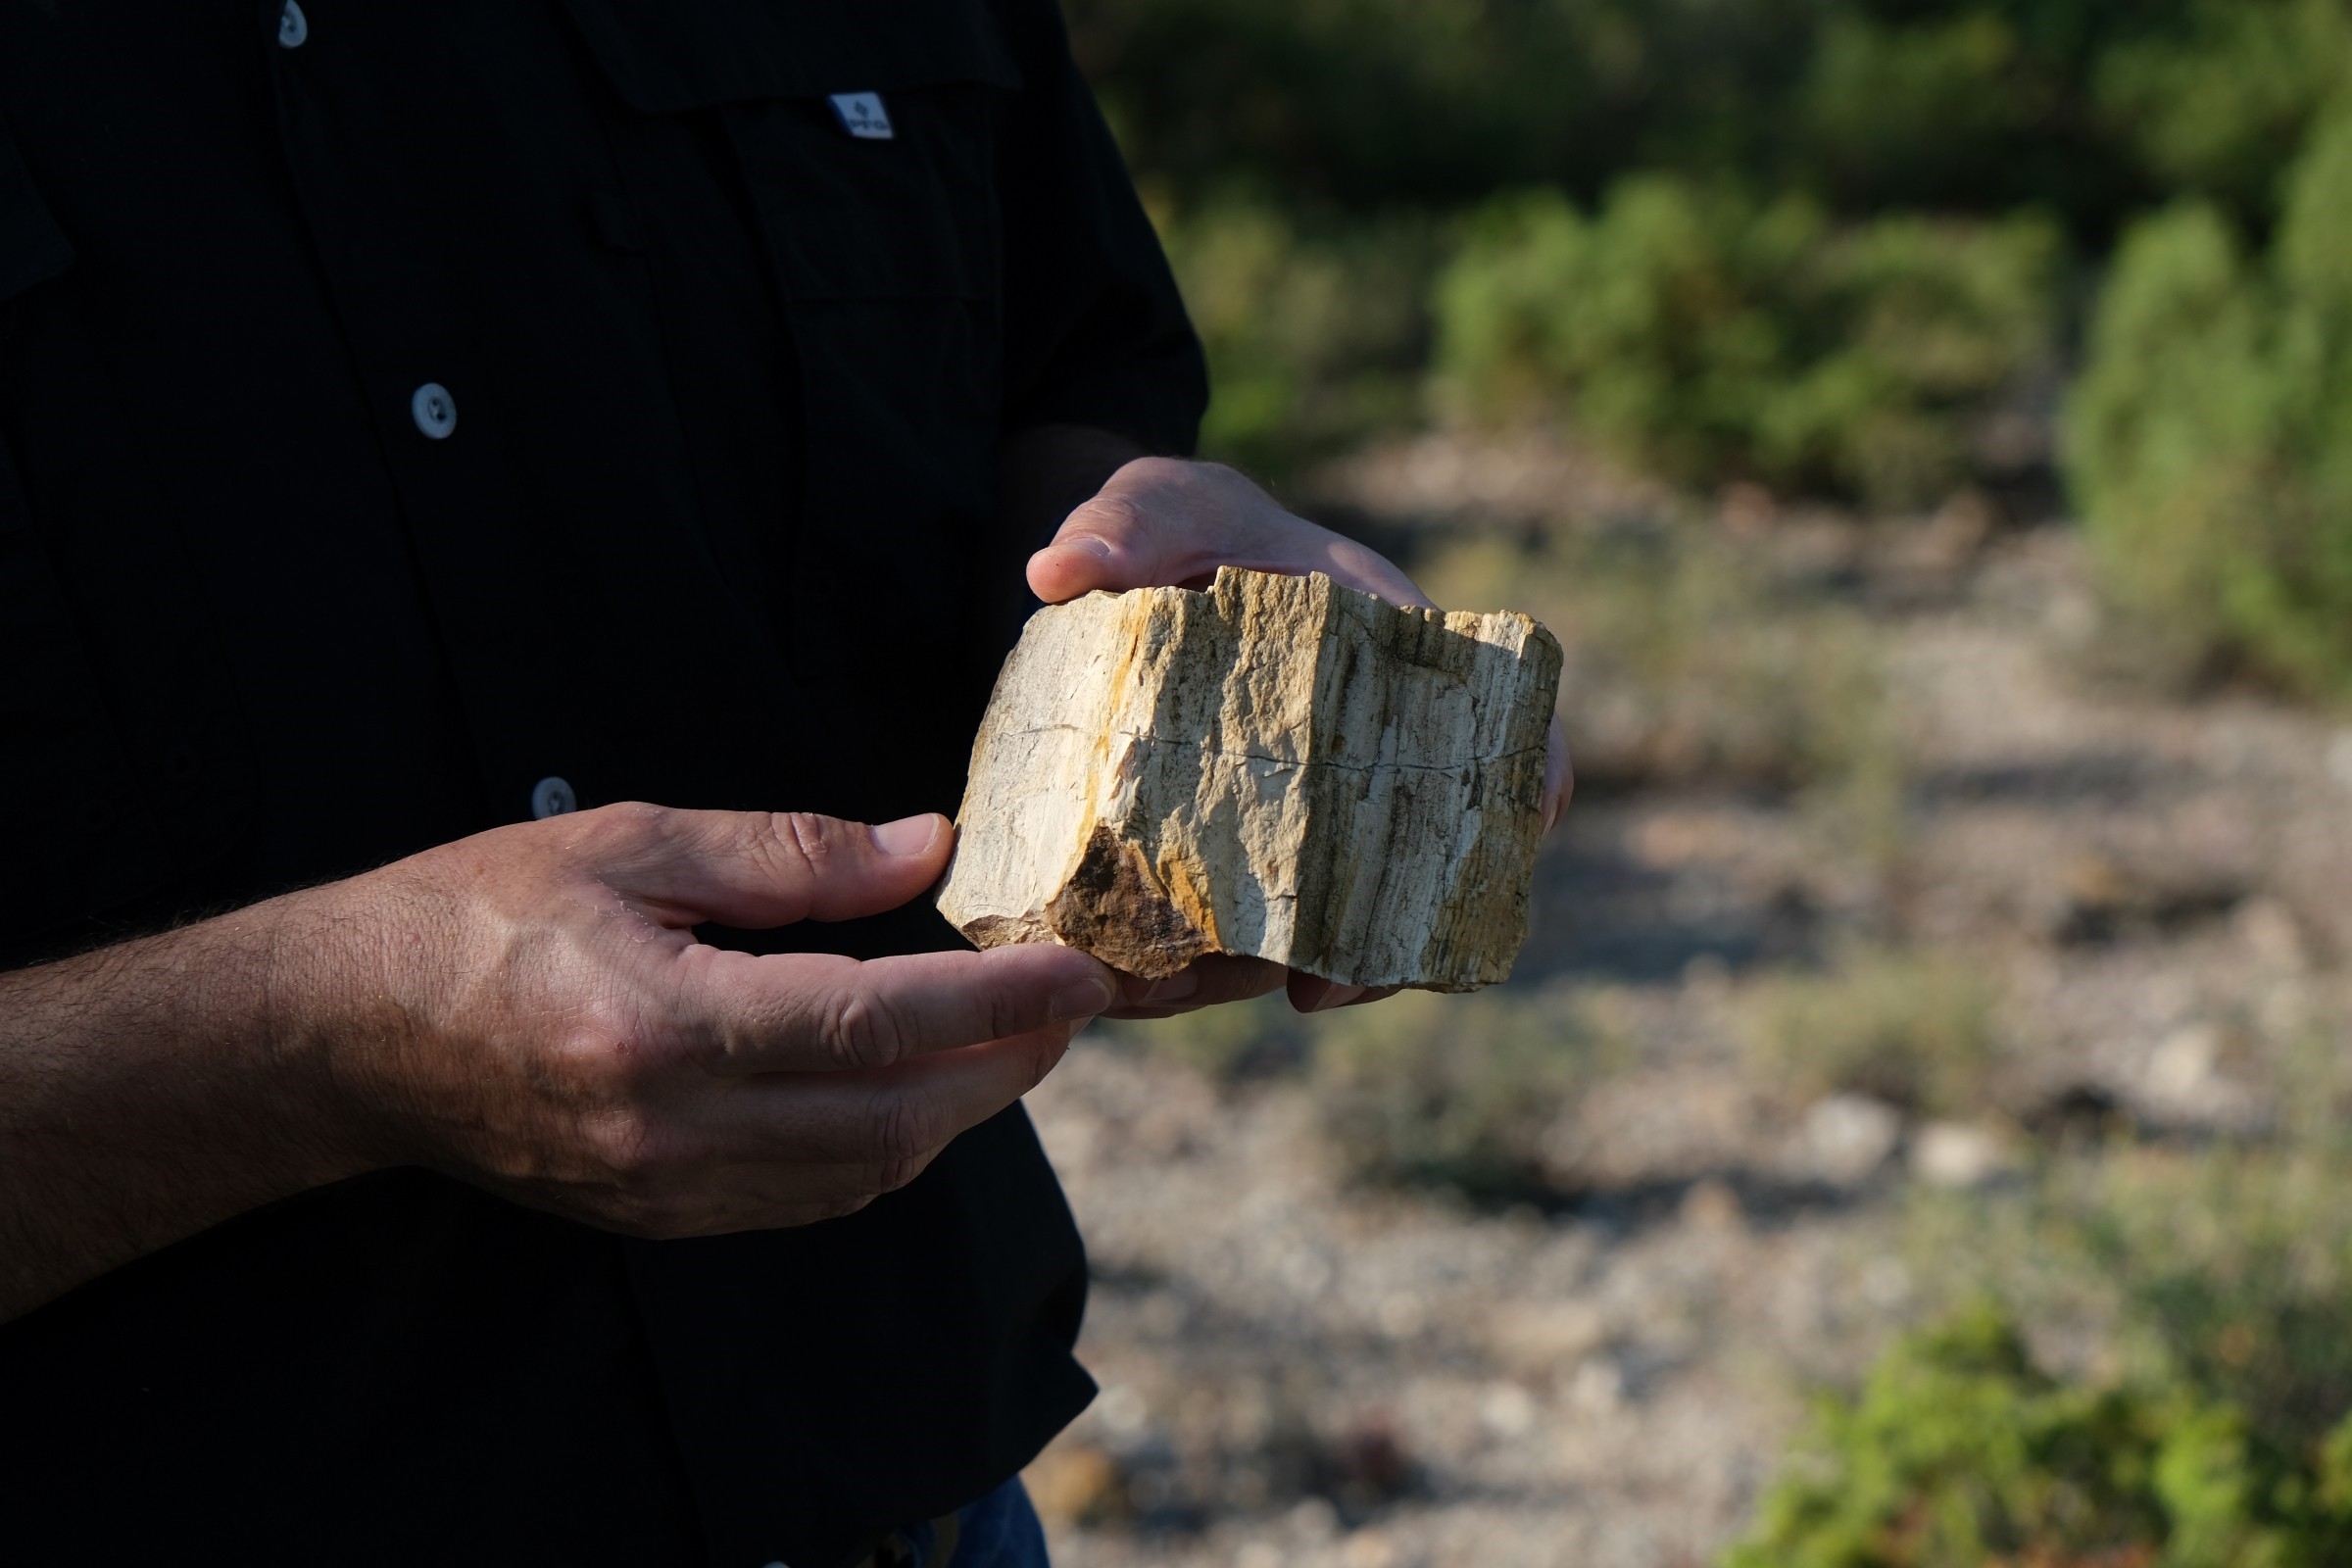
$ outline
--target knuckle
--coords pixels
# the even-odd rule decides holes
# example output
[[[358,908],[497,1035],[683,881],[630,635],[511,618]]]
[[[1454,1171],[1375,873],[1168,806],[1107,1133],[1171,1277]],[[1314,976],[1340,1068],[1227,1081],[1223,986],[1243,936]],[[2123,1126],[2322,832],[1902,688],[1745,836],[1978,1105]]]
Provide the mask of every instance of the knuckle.
[[[880,1093],[870,1118],[875,1157],[885,1167],[925,1158],[945,1141],[945,1120],[930,1098],[903,1091]]]
[[[590,842],[600,849],[611,850],[662,841],[674,830],[676,813],[668,808],[649,803],[630,801],[572,813],[562,820],[590,835]]]
[[[820,866],[828,860],[838,846],[837,833],[839,824],[829,817],[806,811],[772,812],[770,842],[779,854],[813,868]]]
[[[562,1034],[557,1046],[558,1070],[575,1090],[597,1098],[627,1102],[655,1073],[659,1053],[655,1043],[631,1020],[607,1009],[593,1007]]]
[[[655,1118],[630,1108],[597,1117],[588,1124],[585,1137],[593,1159],[621,1182],[623,1189],[640,1201],[658,1203],[661,1200],[658,1184],[680,1161],[672,1141]]]
[[[1126,487],[1121,486],[1102,490],[1081,507],[1071,520],[1077,523],[1081,532],[1102,532],[1114,536],[1132,532],[1144,526],[1148,520],[1146,510],[1136,495]],[[1138,460],[1122,472],[1122,476],[1146,463],[1158,460]],[[1135,474],[1134,478],[1149,479],[1150,474]]]
[[[844,1068],[868,1068],[889,1066],[900,1059],[906,1041],[904,1027],[892,1005],[879,994],[865,987],[853,987],[837,992],[825,1007],[822,1038],[831,1055]]]

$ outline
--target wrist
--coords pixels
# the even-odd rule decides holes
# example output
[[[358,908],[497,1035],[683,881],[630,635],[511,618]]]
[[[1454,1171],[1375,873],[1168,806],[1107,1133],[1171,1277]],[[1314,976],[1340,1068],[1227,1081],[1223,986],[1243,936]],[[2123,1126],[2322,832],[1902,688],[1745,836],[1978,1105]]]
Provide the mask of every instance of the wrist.
[[[214,1003],[214,1039],[241,1076],[245,1115],[282,1140],[286,1151],[285,1179],[310,1188],[404,1161],[384,1134],[382,1062],[395,1054],[410,1012],[393,982],[390,963],[395,922],[387,917],[377,873],[270,900],[223,920],[220,935],[250,961],[220,966],[223,979]]]
[[[327,1069],[336,1003],[319,981],[334,970],[305,910],[313,896],[298,894],[185,928],[0,978],[0,1323],[96,1276],[236,1214],[369,1168]]]

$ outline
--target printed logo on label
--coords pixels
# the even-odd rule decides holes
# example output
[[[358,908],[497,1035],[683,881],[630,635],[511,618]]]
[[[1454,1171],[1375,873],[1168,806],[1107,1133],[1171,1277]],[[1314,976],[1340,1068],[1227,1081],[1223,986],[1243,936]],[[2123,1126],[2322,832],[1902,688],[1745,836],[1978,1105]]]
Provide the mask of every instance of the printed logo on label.
[[[829,101],[843,128],[853,137],[863,139],[891,139],[894,135],[892,123],[881,96],[874,91],[830,94]]]

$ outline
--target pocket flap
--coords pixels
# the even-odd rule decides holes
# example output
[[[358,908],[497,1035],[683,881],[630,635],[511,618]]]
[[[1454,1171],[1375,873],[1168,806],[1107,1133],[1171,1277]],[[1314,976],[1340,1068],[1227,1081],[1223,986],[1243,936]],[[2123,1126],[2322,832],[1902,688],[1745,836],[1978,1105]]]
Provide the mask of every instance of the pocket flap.
[[[64,272],[73,261],[74,251],[37,192],[11,137],[0,127],[0,302]]]
[[[1016,89],[1021,79],[984,5],[972,0],[567,0],[574,23],[629,106],[644,113],[671,113],[730,103],[967,83]]]

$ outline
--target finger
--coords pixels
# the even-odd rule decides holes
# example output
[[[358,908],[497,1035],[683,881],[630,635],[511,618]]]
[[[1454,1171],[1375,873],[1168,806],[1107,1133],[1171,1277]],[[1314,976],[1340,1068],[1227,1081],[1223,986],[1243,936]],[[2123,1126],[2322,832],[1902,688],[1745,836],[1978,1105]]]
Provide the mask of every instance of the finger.
[[[712,921],[749,928],[764,928],[807,920],[842,920],[880,912],[910,901],[939,880],[954,843],[954,828],[943,815],[929,813],[875,826],[811,813],[678,810],[653,807],[608,808],[632,814],[619,825],[627,847],[604,866],[608,881],[665,924],[681,926]]]
[[[721,1147],[786,1164],[873,1164],[893,1170],[928,1158],[957,1135],[1002,1110],[1036,1086],[1067,1051],[1070,1025],[1054,1027],[907,1061],[892,1068],[834,1074],[770,1074],[738,1079],[710,1112]]]
[[[1364,993],[1366,988],[1343,983],[1295,970],[1289,976],[1287,986],[1288,998],[1295,1010],[1303,1013],[1313,1013],[1346,1004]]]
[[[797,1227],[856,1213],[879,1196],[908,1184],[936,1158],[936,1152],[919,1159],[889,1166],[876,1161],[833,1163],[787,1163],[768,1158],[707,1166],[658,1193],[614,1195],[598,1203],[561,1202],[558,1209],[638,1236],[666,1239]]]
[[[703,1063],[718,1074],[839,1072],[887,1067],[925,1055],[1079,1021],[1103,1011],[1115,998],[1114,973],[1085,954],[1051,943],[973,952],[930,953],[860,961],[833,955],[750,955],[696,945],[675,956],[674,1018],[704,1047]]]
[[[1211,955],[1199,959],[1175,975],[1152,981],[1118,973],[1116,1006],[1106,1015],[1116,1018],[1155,1016],[1262,996],[1282,987],[1287,972],[1283,966],[1261,958],[1228,955]]]
[[[1338,982],[1293,970],[1289,978],[1288,994],[1295,1010],[1303,1013],[1320,1012],[1381,1001],[1395,995],[1402,988],[1397,986],[1364,987]]]
[[[1573,763],[1563,726],[1555,713],[1548,732],[1544,800],[1543,831],[1549,833],[1564,814],[1572,798],[1574,785]]]
[[[1116,591],[1145,586],[1204,585],[1221,564],[1296,575],[1314,570],[1396,604],[1427,607],[1429,602],[1403,573],[1377,553],[1287,512],[1272,497],[1234,470],[1213,465],[1146,458],[1123,466],[1097,496],[1071,512],[1050,545],[1030,559],[1027,580],[1040,598],[1054,604],[1097,589]]]

